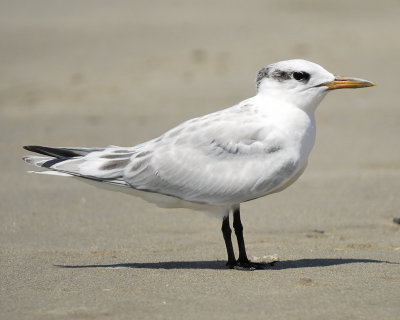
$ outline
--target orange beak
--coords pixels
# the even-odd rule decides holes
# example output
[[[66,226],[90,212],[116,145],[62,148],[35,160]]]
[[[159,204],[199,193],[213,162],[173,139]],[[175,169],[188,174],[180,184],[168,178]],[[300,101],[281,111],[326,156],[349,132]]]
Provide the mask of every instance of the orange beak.
[[[330,90],[340,89],[347,88],[361,88],[375,86],[375,84],[369,81],[361,79],[355,78],[345,77],[335,76],[335,77],[334,81],[322,84],[322,85],[327,87],[329,91]]]

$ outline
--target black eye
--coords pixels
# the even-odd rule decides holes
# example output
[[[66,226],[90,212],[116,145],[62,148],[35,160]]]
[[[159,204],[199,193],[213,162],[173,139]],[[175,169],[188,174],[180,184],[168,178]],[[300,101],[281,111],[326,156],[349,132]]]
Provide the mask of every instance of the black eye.
[[[307,82],[309,80],[310,76],[307,72],[303,72],[304,71],[300,72],[293,72],[293,74],[292,74],[294,79],[298,81],[302,81]]]

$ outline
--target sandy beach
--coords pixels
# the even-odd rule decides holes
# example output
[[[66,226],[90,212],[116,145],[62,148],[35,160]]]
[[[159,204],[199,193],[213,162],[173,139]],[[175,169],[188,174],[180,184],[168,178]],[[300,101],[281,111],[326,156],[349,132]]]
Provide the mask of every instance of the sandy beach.
[[[26,1],[0,1],[0,134],[2,174],[0,192],[0,319],[400,319],[400,225],[392,220],[400,217],[400,106],[399,102],[400,42],[400,3],[396,1],[231,1]],[[253,261],[279,261],[268,270],[244,272],[225,268],[226,254],[219,221],[199,212],[161,209],[136,198],[103,190],[66,178],[27,174],[32,168],[22,161],[23,145],[74,146],[131,146],[153,138],[185,120],[230,106],[255,94],[255,74],[264,65],[289,58],[303,58],[318,63],[333,73],[367,79],[376,83],[377,87],[359,90],[343,90],[330,93],[317,110],[317,139],[306,173],[292,186],[283,192],[242,205],[242,217],[248,254]]]

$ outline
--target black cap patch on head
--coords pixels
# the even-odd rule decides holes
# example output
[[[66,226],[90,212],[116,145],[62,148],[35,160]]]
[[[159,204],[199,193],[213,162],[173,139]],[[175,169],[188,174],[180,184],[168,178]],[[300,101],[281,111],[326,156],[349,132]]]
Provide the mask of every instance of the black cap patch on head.
[[[306,83],[307,83],[310,78],[310,74],[306,72],[302,71],[294,71],[284,70],[274,69],[270,67],[264,67],[259,71],[257,75],[256,82],[257,89],[259,88],[261,81],[265,78],[270,78],[276,80],[280,82],[291,79],[294,79],[301,82]]]

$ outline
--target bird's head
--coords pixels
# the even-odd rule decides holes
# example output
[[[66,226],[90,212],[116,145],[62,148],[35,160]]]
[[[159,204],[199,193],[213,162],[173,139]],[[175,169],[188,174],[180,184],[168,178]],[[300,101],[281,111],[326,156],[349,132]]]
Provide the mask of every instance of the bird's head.
[[[279,99],[294,105],[304,110],[313,111],[318,105],[328,91],[337,89],[348,88],[360,88],[373,86],[376,85],[366,80],[354,78],[336,76],[326,70],[317,64],[305,60],[297,59],[278,62],[267,66],[263,68],[258,72],[256,81],[258,94],[263,95],[267,95],[274,99]]]

